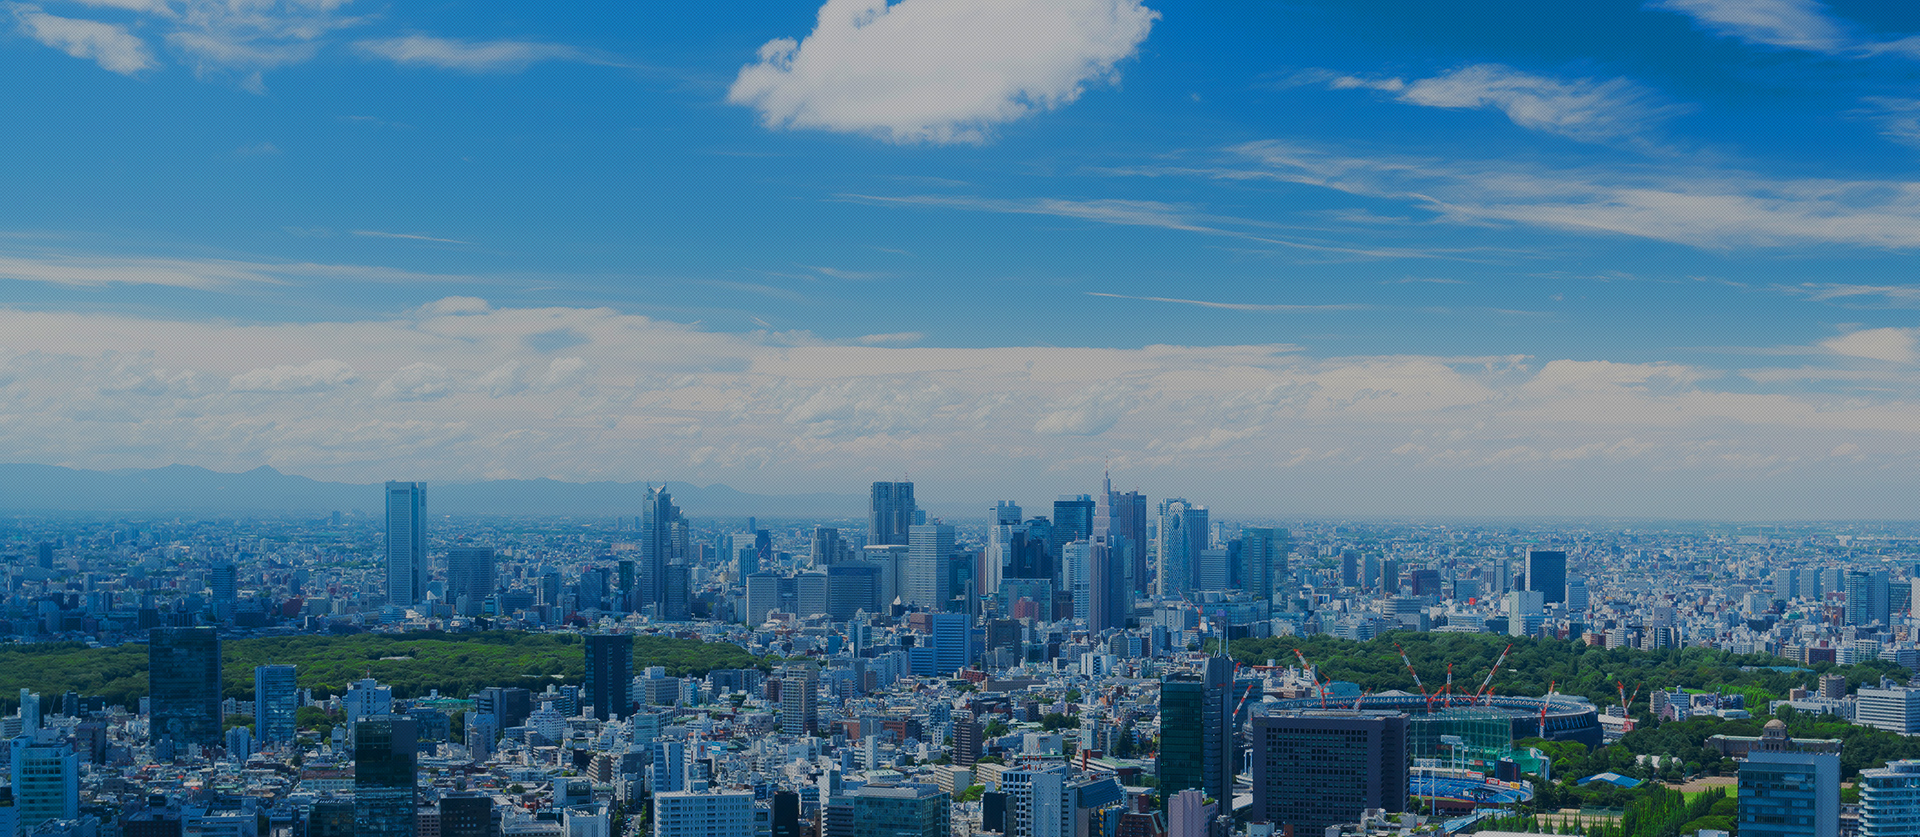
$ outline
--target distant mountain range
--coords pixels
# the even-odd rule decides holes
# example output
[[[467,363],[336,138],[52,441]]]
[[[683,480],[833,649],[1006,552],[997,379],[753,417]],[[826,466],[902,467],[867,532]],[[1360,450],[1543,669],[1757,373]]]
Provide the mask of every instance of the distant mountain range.
[[[143,470],[94,471],[35,464],[0,464],[0,514],[84,513],[134,515],[166,513],[221,514],[329,514],[334,511],[380,514],[382,507],[381,486],[321,481],[283,474],[266,465],[243,473],[222,473],[183,464]],[[572,483],[541,479],[428,484],[428,510],[435,514],[639,515],[647,483],[612,482]],[[823,493],[788,495],[753,495],[722,484],[703,487],[681,482],[667,482],[666,487],[687,517],[837,518],[865,517],[866,496]]]

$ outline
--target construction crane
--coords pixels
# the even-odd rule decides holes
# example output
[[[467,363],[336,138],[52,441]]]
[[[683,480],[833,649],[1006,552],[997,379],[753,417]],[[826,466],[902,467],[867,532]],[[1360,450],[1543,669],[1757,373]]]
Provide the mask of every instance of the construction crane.
[[[1538,733],[1540,738],[1546,738],[1547,731],[1546,724],[1546,718],[1553,694],[1557,685],[1557,681],[1550,681],[1549,690],[1543,698],[1538,725]]]
[[[1451,692],[1453,681],[1453,664],[1449,663],[1447,669],[1447,680],[1441,691],[1443,698],[1443,708],[1450,707],[1452,699]]]
[[[1621,710],[1623,714],[1630,713],[1630,708],[1633,702],[1637,697],[1643,686],[1638,684],[1630,697],[1624,688],[1624,681],[1615,681],[1620,695],[1620,700]]]
[[[1496,659],[1488,674],[1473,697],[1474,699],[1469,701],[1469,705],[1483,701],[1490,702],[1492,682],[1512,647],[1510,642]]]
[[[1301,664],[1302,671],[1314,685],[1319,694],[1323,709],[1327,709],[1327,696],[1328,688],[1321,686],[1317,673],[1300,649],[1296,647],[1293,650]]]
[[[1427,693],[1418,674],[1403,647],[1396,642],[1395,647],[1399,654],[1417,689],[1426,701],[1427,707],[1431,711],[1434,696]]]

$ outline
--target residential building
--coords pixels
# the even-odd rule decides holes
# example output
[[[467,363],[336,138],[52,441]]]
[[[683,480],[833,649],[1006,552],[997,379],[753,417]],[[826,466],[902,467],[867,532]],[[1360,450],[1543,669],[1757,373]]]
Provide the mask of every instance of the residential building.
[[[757,816],[752,792],[715,792],[700,790],[676,790],[654,794],[654,807],[653,837],[751,837],[770,833],[770,820]]]
[[[1859,810],[1859,837],[1913,837],[1920,834],[1920,760],[1894,760],[1879,768],[1860,770],[1855,785],[1860,789]]]

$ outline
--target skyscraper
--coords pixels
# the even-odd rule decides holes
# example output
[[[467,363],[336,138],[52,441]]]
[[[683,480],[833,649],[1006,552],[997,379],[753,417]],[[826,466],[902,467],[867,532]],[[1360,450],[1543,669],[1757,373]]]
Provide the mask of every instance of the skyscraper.
[[[1881,768],[1861,770],[1855,782],[1860,789],[1859,828],[1860,837],[1910,837],[1920,833],[1920,760],[1893,760]]]
[[[1251,769],[1253,796],[1251,819],[1273,823],[1277,833],[1288,826],[1293,834],[1316,834],[1334,824],[1352,822],[1366,809],[1377,808],[1392,812],[1404,811],[1408,792],[1408,715],[1344,710],[1283,711],[1253,718]]]
[[[424,527],[425,505],[425,484],[421,482],[388,482],[385,486],[386,529],[385,533],[387,598],[389,606],[410,607],[424,600],[428,570]]]
[[[668,565],[685,563],[686,528],[678,507],[673,504],[671,496],[662,485],[660,489],[648,488],[641,518],[639,573],[640,608],[664,605],[668,594],[667,569]]]
[[[819,671],[813,663],[789,663],[783,668],[781,678],[781,718],[782,732],[791,735],[804,735],[812,733],[817,728],[817,707],[819,683]]]
[[[937,521],[911,526],[905,587],[902,597],[909,605],[917,604],[929,610],[944,610],[952,592],[946,589],[948,559],[954,551],[955,539],[954,527]]]
[[[413,719],[400,716],[385,715],[360,720],[354,723],[354,792],[356,837],[415,837],[415,825],[417,758],[417,726]]]
[[[1094,519],[1096,515],[1096,503],[1090,495],[1060,495],[1053,504],[1053,515],[1050,548],[1053,555],[1058,556],[1062,554],[1061,548],[1064,544],[1078,540],[1090,540],[1093,533]]]
[[[1526,562],[1526,590],[1543,593],[1545,603],[1565,602],[1567,557],[1565,551],[1530,550]]]
[[[1156,592],[1163,597],[1176,598],[1197,589],[1200,552],[1208,547],[1208,513],[1206,507],[1194,505],[1182,498],[1173,498],[1160,503],[1157,539],[1159,562]]]
[[[48,819],[77,819],[79,810],[79,756],[67,742],[41,742],[31,735],[21,735],[10,741],[13,820],[23,833],[29,834]]]
[[[1233,664],[1228,657],[1210,656],[1198,674],[1164,675],[1161,680],[1161,742],[1158,758],[1159,794],[1163,800],[1182,789],[1196,788],[1215,799],[1231,799],[1233,772],[1231,717],[1234,709],[1231,705]]]
[[[914,484],[909,481],[895,482],[875,482],[871,484],[868,536],[867,545],[909,544],[909,528],[914,524],[916,507],[914,497]]]
[[[585,676],[582,699],[593,708],[593,716],[601,720],[626,717],[629,713],[628,707],[633,675],[633,637],[629,634],[614,635],[588,635],[585,644]]]
[[[1241,533],[1241,588],[1266,601],[1287,585],[1289,538],[1288,530],[1256,527],[1243,529]]]
[[[868,784],[847,794],[841,804],[852,808],[847,819],[852,826],[849,834],[830,833],[827,837],[947,837],[951,832],[951,795],[931,784],[899,784],[885,782]]]
[[[1108,630],[1124,628],[1134,600],[1127,583],[1126,553],[1113,547],[1106,536],[1096,536],[1087,549],[1086,571],[1088,575],[1086,583],[1087,601],[1086,619],[1089,632],[1095,635]]]
[[[256,739],[266,746],[287,745],[295,741],[297,730],[296,714],[299,704],[296,666],[288,664],[268,664],[254,668],[255,720]]]
[[[493,547],[451,547],[447,554],[447,600],[460,610],[461,615],[471,616],[479,614],[481,605],[494,591],[496,575],[496,556]]]
[[[1097,537],[1104,536],[1117,561],[1125,568],[1126,585],[1130,596],[1147,596],[1150,572],[1147,560],[1147,509],[1145,496],[1137,492],[1120,493],[1112,490],[1110,475],[1103,475],[1103,487],[1096,504],[1093,533]]]
[[[1876,624],[1886,627],[1891,625],[1890,589],[1889,574],[1886,569],[1866,570],[1848,570],[1845,576],[1845,586],[1846,598],[1844,616],[1847,625],[1866,626]]]
[[[221,676],[221,643],[214,628],[154,628],[150,630],[149,661],[151,738],[156,742],[169,741],[177,746],[192,744],[211,747],[222,745]]]

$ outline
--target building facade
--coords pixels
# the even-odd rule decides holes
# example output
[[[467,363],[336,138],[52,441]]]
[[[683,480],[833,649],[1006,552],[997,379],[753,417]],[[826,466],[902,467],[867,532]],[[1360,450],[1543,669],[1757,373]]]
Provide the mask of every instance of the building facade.
[[[1839,755],[1822,753],[1756,751],[1740,764],[1738,778],[1738,826],[1741,837],[1839,837]]]
[[[197,745],[208,747],[219,746],[223,743],[221,699],[221,642],[214,628],[152,628],[149,637],[150,719],[152,740],[171,742],[174,746]]]
[[[385,534],[387,598],[389,605],[403,608],[415,605],[424,600],[429,568],[424,529],[426,507],[424,482],[389,482],[385,484],[386,529]]]
[[[1272,823],[1277,831],[1289,826],[1294,833],[1316,834],[1333,825],[1355,821],[1363,810],[1405,811],[1408,789],[1408,716],[1401,713],[1330,710],[1281,711],[1253,718],[1252,751],[1253,821]]]
[[[261,744],[269,747],[293,744],[297,733],[296,715],[299,704],[296,667],[288,664],[269,664],[254,668],[254,700],[255,736]]]

